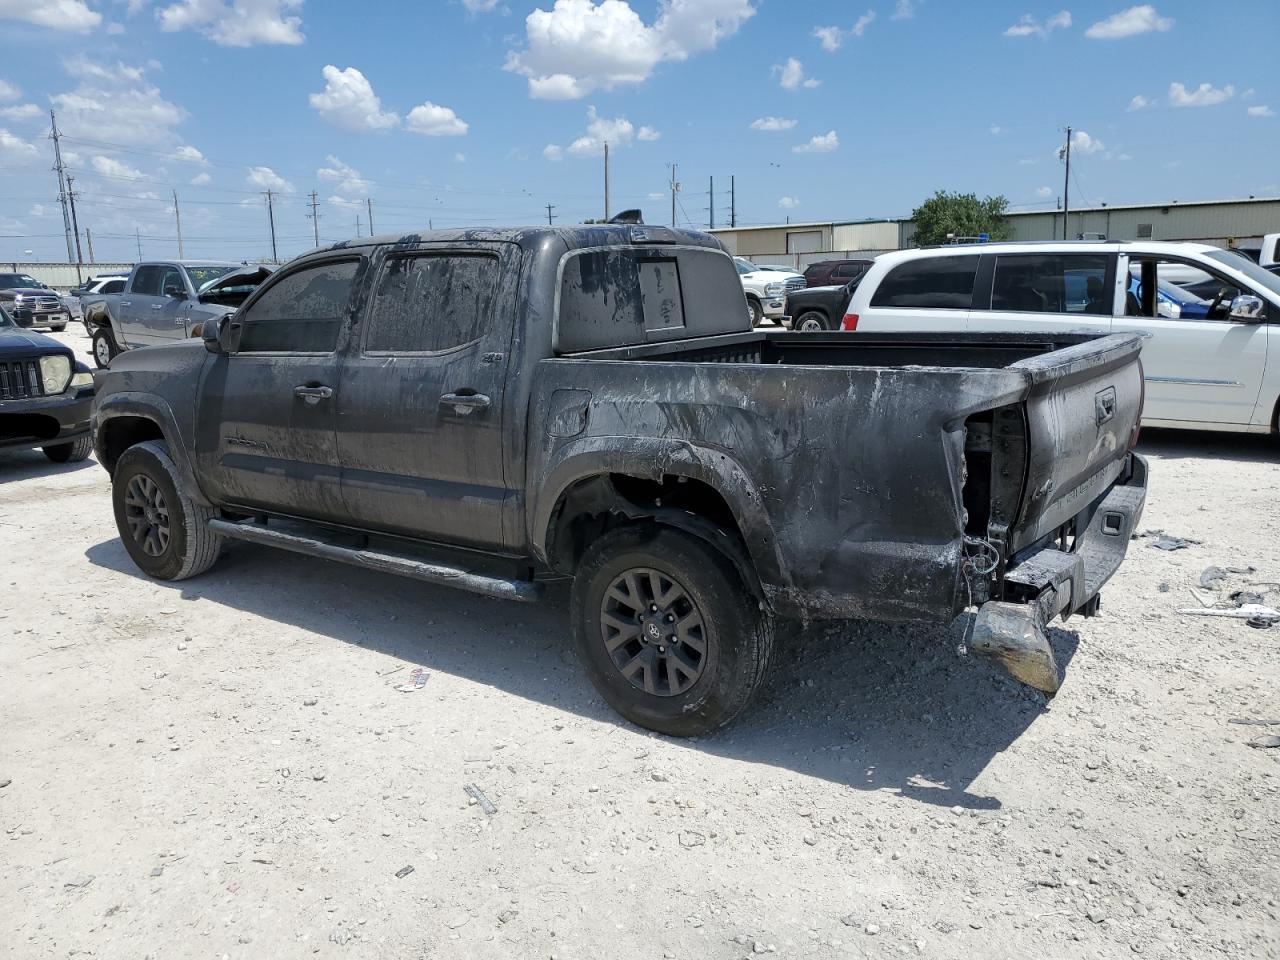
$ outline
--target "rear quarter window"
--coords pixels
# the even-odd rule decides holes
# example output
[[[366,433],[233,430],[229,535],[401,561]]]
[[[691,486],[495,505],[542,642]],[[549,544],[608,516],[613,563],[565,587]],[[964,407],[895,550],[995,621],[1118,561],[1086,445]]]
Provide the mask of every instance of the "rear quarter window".
[[[870,307],[900,307],[942,309],[970,309],[979,257],[975,255],[931,257],[907,262],[894,267],[888,272],[872,295]]]

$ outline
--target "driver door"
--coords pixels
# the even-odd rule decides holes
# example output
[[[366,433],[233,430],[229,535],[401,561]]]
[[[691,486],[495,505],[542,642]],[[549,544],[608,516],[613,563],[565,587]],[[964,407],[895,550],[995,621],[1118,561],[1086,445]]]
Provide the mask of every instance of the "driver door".
[[[1150,280],[1163,278],[1189,266],[1212,275],[1232,292],[1239,284],[1216,274],[1201,262],[1190,263],[1172,258],[1136,255],[1121,256],[1120,275],[1141,277],[1136,293],[1126,294],[1124,315],[1115,317],[1113,332],[1135,332],[1147,335],[1141,353],[1146,392],[1143,421],[1157,426],[1160,420],[1176,426],[1249,426],[1257,402],[1266,365],[1268,325],[1229,320],[1229,294],[1207,318],[1171,318],[1159,316],[1158,300]]]

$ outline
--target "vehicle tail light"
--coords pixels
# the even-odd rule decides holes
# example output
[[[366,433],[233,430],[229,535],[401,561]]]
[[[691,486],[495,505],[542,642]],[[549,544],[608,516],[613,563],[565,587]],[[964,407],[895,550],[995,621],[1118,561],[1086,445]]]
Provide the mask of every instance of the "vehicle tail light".
[[[859,315],[852,313],[848,313],[843,317],[842,328],[845,331],[856,331],[859,319]]]

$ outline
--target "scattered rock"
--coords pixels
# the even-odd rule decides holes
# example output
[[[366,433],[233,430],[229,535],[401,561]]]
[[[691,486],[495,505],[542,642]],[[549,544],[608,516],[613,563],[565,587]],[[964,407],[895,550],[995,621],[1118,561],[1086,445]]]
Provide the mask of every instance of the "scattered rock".
[[[303,704],[305,706],[315,706],[318,702],[317,698],[312,697],[304,699]]]
[[[679,834],[679,842],[682,847],[689,848],[700,846],[706,843],[706,836],[695,831],[684,831]]]
[[[83,889],[90,885],[96,877],[87,874],[78,876],[64,883],[64,887]]]
[[[397,879],[401,879],[414,872],[415,868],[411,865],[406,865],[395,872],[395,876]]]
[[[1199,578],[1200,586],[1207,589],[1215,589],[1218,582],[1226,579],[1228,575],[1226,570],[1216,565],[1211,565],[1203,570]]]
[[[1280,747],[1280,736],[1274,735],[1262,735],[1254,738],[1248,742],[1249,746],[1255,748],[1263,748],[1263,749]]]
[[[343,927],[339,927],[330,932],[328,940],[340,946],[344,946],[352,940],[354,935],[351,931]]]
[[[514,909],[507,909],[500,912],[497,917],[499,923],[503,924],[507,923],[518,915],[518,911]]]
[[[0,790],[10,785],[12,781],[11,778],[0,778]]]

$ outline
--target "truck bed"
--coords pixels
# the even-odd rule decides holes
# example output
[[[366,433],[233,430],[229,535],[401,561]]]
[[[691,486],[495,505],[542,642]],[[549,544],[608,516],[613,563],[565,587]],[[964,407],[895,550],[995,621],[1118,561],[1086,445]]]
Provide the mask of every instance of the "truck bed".
[[[657,481],[675,460],[721,489],[730,483],[761,517],[735,517],[742,530],[774,531],[747,542],[775,605],[812,616],[862,617],[886,620],[948,619],[965,606],[967,585],[959,574],[968,551],[994,541],[1005,563],[1014,563],[1016,553],[1053,537],[1069,537],[1068,526],[1109,490],[1124,468],[1141,410],[1140,338],[1132,335],[815,334],[752,332],[567,355],[539,362],[530,427],[529,503],[572,479],[575,470],[599,470],[592,448],[616,450],[621,437],[646,449]],[[534,515],[534,531],[547,518]]]

